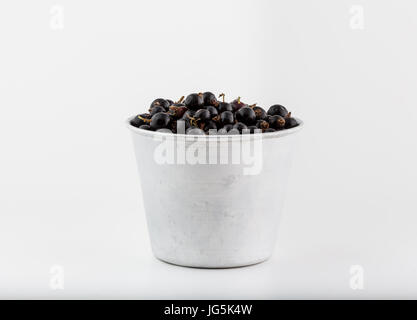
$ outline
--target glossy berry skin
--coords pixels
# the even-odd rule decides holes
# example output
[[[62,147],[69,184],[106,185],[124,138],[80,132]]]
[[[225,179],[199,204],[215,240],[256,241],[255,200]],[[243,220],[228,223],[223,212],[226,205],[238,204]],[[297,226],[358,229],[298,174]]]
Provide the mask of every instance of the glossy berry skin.
[[[156,114],[161,112],[165,112],[166,111],[164,107],[156,105],[156,106],[153,107],[149,109],[149,111],[151,115],[152,116]]]
[[[168,114],[164,113],[158,113],[154,115],[153,115],[151,119],[150,126],[152,130],[157,130],[159,129],[166,128],[170,125],[171,119],[171,118]]]
[[[299,124],[296,119],[289,117],[291,118],[286,118],[285,121],[285,128],[287,129],[295,127],[299,125]]]
[[[230,103],[232,106],[234,112],[235,112],[241,108],[249,106],[247,104],[242,102],[241,100],[240,102],[240,97],[234,100]]]
[[[192,110],[197,110],[203,108],[204,104],[203,94],[198,94],[194,93],[187,96],[184,103],[186,106],[188,108]]]
[[[256,121],[256,115],[253,109],[249,107],[241,107],[236,113],[236,118],[238,122],[241,122],[247,125],[251,125],[255,123]]]
[[[149,124],[151,116],[149,115],[151,114],[140,114],[133,118],[130,122],[131,125],[136,127],[138,128],[142,125]]]
[[[276,130],[272,128],[269,128],[264,131],[266,133],[272,132],[276,132]]]
[[[219,102],[218,109],[219,113],[221,113],[227,111],[233,111],[233,108],[231,104],[229,103],[223,102]]]
[[[173,105],[174,103],[175,102],[169,99],[166,99],[166,100],[169,104],[169,106]]]
[[[262,108],[258,106],[256,106],[251,109],[255,112],[256,118],[256,120],[265,120],[267,118],[267,114],[266,111]]]
[[[203,97],[204,105],[209,106],[217,106],[218,104],[218,102],[215,95],[213,93],[209,92],[205,92],[204,94],[203,92]]]
[[[209,111],[206,109],[199,109],[194,115],[193,117],[198,120],[205,122],[211,119],[211,115]]]
[[[206,107],[206,111],[207,109],[210,113],[211,118],[212,118],[218,115],[219,113],[217,108],[213,106],[206,106],[205,109]]]
[[[274,115],[278,115],[282,117],[286,117],[288,113],[288,111],[284,106],[277,104],[272,106],[268,109],[268,110],[267,114],[272,116]]]
[[[216,129],[217,131],[217,126],[215,122],[211,120],[209,120],[206,124],[205,122],[204,130],[207,131],[212,129]]]
[[[153,108],[155,106],[160,106],[164,108],[167,111],[170,105],[170,102],[167,100],[165,99],[159,98],[157,99],[156,99],[151,103],[150,108]]]
[[[230,124],[234,124],[234,114],[230,111],[226,111],[222,113],[221,112],[220,119],[221,123],[224,125]]]
[[[151,130],[150,126],[148,125],[142,125],[138,127],[140,128],[139,129],[147,130]]]
[[[233,129],[237,129],[239,132],[243,132],[241,131],[248,128],[244,123],[240,122],[236,123],[233,127]]]
[[[258,120],[256,126],[260,129],[265,130],[269,128],[269,122],[264,120]]]
[[[269,116],[268,119],[269,124],[270,128],[277,129],[275,130],[283,129],[285,126],[285,118],[281,116],[277,115],[273,115],[275,116]]]
[[[169,108],[169,114],[178,119],[182,118],[187,110],[189,110],[184,106],[179,106],[171,105]]]
[[[184,114],[182,118],[182,119],[186,120],[184,119],[189,119],[189,118],[194,116],[195,112],[194,110],[187,110]]]

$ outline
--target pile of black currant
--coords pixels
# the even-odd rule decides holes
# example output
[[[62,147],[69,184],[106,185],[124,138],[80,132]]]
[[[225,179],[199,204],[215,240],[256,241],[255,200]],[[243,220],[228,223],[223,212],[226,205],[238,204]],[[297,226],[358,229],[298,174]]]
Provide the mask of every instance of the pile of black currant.
[[[225,96],[223,93],[218,96],[223,101],[219,101],[213,93],[209,92],[203,93],[194,93],[187,96],[184,101],[184,96],[180,98],[177,102],[167,99],[160,98],[153,101],[150,106],[148,113],[140,114],[131,120],[131,125],[146,130],[174,133],[199,134],[218,134],[223,135],[261,132],[265,133],[292,128],[300,124],[291,115],[284,106],[277,104],[270,107],[267,112],[261,107],[255,104],[249,105],[241,101],[240,97],[232,101],[231,103],[225,102]]]

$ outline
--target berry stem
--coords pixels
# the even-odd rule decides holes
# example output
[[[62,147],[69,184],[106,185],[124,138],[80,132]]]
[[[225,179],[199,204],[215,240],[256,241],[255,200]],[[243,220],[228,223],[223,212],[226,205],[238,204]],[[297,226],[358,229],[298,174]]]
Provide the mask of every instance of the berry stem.
[[[225,100],[225,94],[223,93],[222,92],[219,96],[219,98],[222,97],[222,101],[224,104]]]
[[[182,101],[183,101],[185,97],[183,96],[175,103],[182,103]]]
[[[147,119],[140,116],[137,117],[146,123],[150,123],[151,121],[151,119]]]

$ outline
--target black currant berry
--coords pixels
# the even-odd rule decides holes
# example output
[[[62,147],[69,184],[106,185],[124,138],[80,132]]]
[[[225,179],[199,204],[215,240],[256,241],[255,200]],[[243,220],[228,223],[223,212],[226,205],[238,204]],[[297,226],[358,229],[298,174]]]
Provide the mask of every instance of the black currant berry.
[[[138,115],[131,120],[130,123],[131,125],[139,128],[141,125],[148,124],[150,123],[151,115],[146,113],[144,114],[142,114]]]
[[[271,106],[268,110],[267,114],[272,116],[274,115],[278,115],[282,117],[286,117],[288,113],[287,109],[283,106],[278,104]]]
[[[219,102],[218,109],[219,112],[221,113],[227,111],[231,111],[232,113],[233,109],[233,108],[231,104],[229,103],[223,102]]]
[[[237,129],[239,132],[243,132],[241,131],[248,128],[244,123],[240,122],[236,123],[233,127],[233,129]]]
[[[182,118],[183,119],[185,120],[186,119],[192,118],[194,116],[195,112],[194,110],[187,110],[184,114]]]
[[[200,109],[204,106],[204,102],[203,95],[202,93],[197,94],[195,93],[187,96],[184,103],[185,103],[186,107],[187,107],[192,110],[196,110]]]
[[[187,110],[189,110],[184,106],[177,106],[174,104],[169,107],[169,114],[178,119],[182,118]]]
[[[231,102],[232,107],[234,112],[238,111],[240,108],[247,107],[248,105],[242,102],[241,101],[239,96],[238,98]]]
[[[238,122],[241,122],[247,125],[251,125],[255,123],[256,121],[256,115],[253,109],[249,107],[241,107],[236,113],[236,118]]]
[[[290,117],[285,119],[285,128],[287,129],[295,127],[299,125],[298,121],[294,118]]]
[[[234,114],[230,111],[226,111],[222,113],[221,112],[220,119],[221,123],[224,125],[230,124],[234,124]]]
[[[167,111],[170,105],[171,105],[169,101],[165,99],[159,98],[153,101],[150,106],[150,109],[154,107],[155,106],[160,106],[164,108]]]
[[[204,105],[209,106],[217,106],[218,104],[218,102],[215,95],[213,93],[209,92],[204,92],[203,95]]]
[[[147,130],[151,130],[151,127],[148,125],[142,125],[138,128],[140,129]]]
[[[279,115],[272,115],[274,116],[269,116],[268,119],[269,124],[270,128],[276,129],[277,130],[281,129],[285,127],[285,118]]]
[[[197,120],[204,122],[209,120],[211,119],[211,115],[209,111],[206,109],[199,109],[194,115],[193,117]]]
[[[215,122],[211,120],[210,120],[206,122],[204,126],[204,130],[207,131],[212,129],[216,129],[217,131],[217,126]]]
[[[156,114],[161,112],[165,112],[166,110],[165,108],[161,106],[155,105],[155,106],[150,108],[149,111],[151,115],[152,116]]]
[[[158,113],[154,115],[153,115],[151,119],[150,126],[152,130],[157,130],[163,128],[167,128],[169,125],[171,121],[171,117],[168,114],[164,113]]]
[[[258,120],[256,124],[256,125],[258,128],[263,130],[263,131],[269,128],[269,122],[264,120]]]
[[[216,117],[219,113],[216,107],[212,106],[208,106],[204,107],[210,112],[210,116],[211,118]]]
[[[256,116],[256,120],[265,120],[267,118],[267,114],[265,110],[264,109],[256,105],[252,107],[252,110],[255,112]]]

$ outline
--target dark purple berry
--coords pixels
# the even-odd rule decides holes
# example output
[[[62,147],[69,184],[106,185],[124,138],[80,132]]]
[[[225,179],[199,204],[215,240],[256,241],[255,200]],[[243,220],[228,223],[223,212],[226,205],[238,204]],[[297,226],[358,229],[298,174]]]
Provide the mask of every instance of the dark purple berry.
[[[197,120],[203,121],[203,122],[207,121],[211,119],[211,115],[209,111],[206,109],[199,109],[194,115],[193,117]]]
[[[170,102],[168,100],[160,98],[159,98],[157,99],[156,99],[151,103],[150,108],[151,109],[155,106],[160,106],[164,108],[167,111],[170,105]]]
[[[267,118],[267,114],[265,110],[262,108],[258,106],[255,106],[252,108],[255,113],[256,117],[256,120],[265,120]]]
[[[278,104],[271,106],[268,111],[267,114],[272,116],[274,115],[278,115],[282,117],[286,117],[288,113],[287,109],[283,106]]]
[[[268,119],[269,124],[270,128],[277,129],[275,130],[283,129],[285,126],[285,118],[279,115],[275,115],[273,116],[269,116]]]
[[[184,114],[182,118],[183,119],[188,119],[193,117],[195,113],[195,111],[193,110],[187,110]]]
[[[236,123],[233,127],[233,129],[237,129],[239,132],[243,132],[241,131],[248,128],[244,123],[240,122]]]
[[[211,120],[209,120],[209,121],[205,123],[204,128],[205,131],[211,130],[212,129],[216,129],[217,131],[217,126],[215,122]]]
[[[169,108],[169,114],[173,116],[178,119],[183,117],[183,116],[188,109],[184,106],[180,106],[172,105]]]
[[[287,129],[295,127],[299,125],[298,121],[294,118],[290,117],[291,118],[286,118],[285,121],[285,128]]]
[[[206,111],[207,109],[210,113],[211,118],[212,118],[218,115],[219,113],[216,107],[212,106],[206,106],[205,109],[206,107]]]
[[[256,125],[258,128],[263,130],[263,131],[269,128],[269,122],[264,120],[258,120]]]
[[[204,92],[203,95],[204,105],[209,106],[217,106],[218,104],[218,102],[215,95],[213,93],[209,92]]]
[[[163,128],[167,128],[169,125],[171,121],[171,117],[168,114],[164,113],[158,113],[154,115],[153,115],[151,119],[150,126],[152,130],[157,130]]]
[[[187,96],[184,103],[185,103],[186,107],[187,107],[192,110],[196,110],[200,109],[204,106],[204,102],[203,95],[202,93],[197,94],[195,93]]]
[[[137,127],[138,129],[141,125],[148,124],[150,123],[151,115],[146,113],[144,114],[142,114],[138,115],[131,120],[130,123],[131,125]]]
[[[256,121],[256,115],[253,109],[249,107],[241,107],[236,113],[236,117],[237,121],[241,122],[247,125],[250,125],[255,123]]]
[[[231,106],[232,106],[234,112],[238,111],[240,108],[247,107],[248,105],[242,102],[241,101],[239,96],[238,98],[231,102]]]
[[[220,113],[227,111],[233,111],[233,108],[231,104],[229,103],[224,102],[220,102],[218,106],[218,109]]]
[[[165,112],[166,110],[165,108],[161,106],[155,105],[155,106],[150,108],[149,111],[151,115],[152,116],[156,114],[161,112]]]
[[[230,124],[234,124],[234,114],[230,111],[226,111],[222,113],[221,112],[220,119],[222,124],[225,125]]]
[[[148,125],[142,125],[138,128],[140,129],[147,130],[151,130],[151,127]]]

